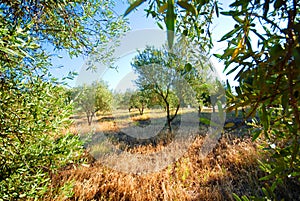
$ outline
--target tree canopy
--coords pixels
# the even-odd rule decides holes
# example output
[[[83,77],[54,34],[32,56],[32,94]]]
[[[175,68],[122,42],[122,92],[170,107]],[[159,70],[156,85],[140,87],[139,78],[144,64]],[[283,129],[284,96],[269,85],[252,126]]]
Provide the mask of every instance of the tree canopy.
[[[49,189],[50,175],[60,168],[70,163],[77,163],[82,153],[82,144],[77,136],[71,135],[68,131],[68,127],[71,123],[68,119],[72,112],[72,106],[68,100],[66,89],[57,82],[49,73],[50,63],[53,53],[50,49],[67,51],[71,57],[94,53],[107,54],[109,53],[98,49],[97,46],[105,47],[106,43],[123,33],[127,28],[126,23],[122,17],[115,14],[113,10],[113,1],[0,1],[0,8],[0,145],[0,176],[0,198],[7,200],[32,199],[40,199],[49,191],[61,192],[63,189]]]
[[[160,98],[162,106],[166,109],[167,115],[167,122],[169,130],[171,130],[171,122],[176,116],[180,106],[180,102],[179,98],[175,94],[180,77],[175,68],[175,62],[172,58],[168,56],[168,52],[155,49],[151,47],[147,47],[146,49],[141,52],[133,59],[132,66],[135,72],[138,76],[136,83],[138,87],[141,91],[150,91],[155,94]],[[174,114],[172,116],[171,110],[174,110]]]
[[[86,114],[87,120],[89,125],[91,125],[96,113],[99,112],[105,113],[111,110],[112,102],[112,94],[107,85],[103,82],[94,82],[93,84],[89,85],[85,85],[78,87],[72,89],[73,97],[75,105],[79,112],[83,112]]]

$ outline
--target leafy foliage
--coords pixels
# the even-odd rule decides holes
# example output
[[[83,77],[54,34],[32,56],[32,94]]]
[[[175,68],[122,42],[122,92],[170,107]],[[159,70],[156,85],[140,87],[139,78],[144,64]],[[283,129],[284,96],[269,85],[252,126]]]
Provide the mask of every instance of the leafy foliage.
[[[13,33],[18,30],[16,28],[18,25],[19,30],[24,30],[29,32],[30,36],[35,39],[37,43],[41,44],[46,42],[51,44],[57,49],[64,49],[69,51],[71,55],[77,56],[84,53],[89,54],[94,52],[100,44],[105,44],[111,40],[115,39],[127,29],[127,26],[123,26],[125,22],[121,16],[117,17],[112,9],[114,5],[113,1],[97,1],[91,0],[83,2],[78,0],[72,1],[61,1],[59,2],[51,0],[49,1],[1,1],[1,21],[7,23],[5,27],[9,32]]]
[[[188,37],[188,39],[195,42],[204,50],[212,48],[211,31],[211,25],[214,12],[219,15],[219,8],[217,1],[213,0],[190,1],[178,0],[149,0],[148,3],[149,7],[145,10],[147,13],[147,17],[150,16],[156,19],[158,26],[163,29],[163,25],[160,23],[164,22],[166,27],[167,33],[168,43],[168,47],[172,48],[176,33],[180,33]],[[125,13],[126,14],[130,13],[133,9],[137,7],[141,4],[147,1],[135,0],[130,6]]]
[[[90,85],[86,85],[72,89],[73,93],[72,96],[74,100],[75,105],[80,112],[84,112],[86,115],[88,122],[89,125],[91,125],[93,118],[97,112],[101,111],[102,112],[106,112],[111,110],[112,98],[112,94],[108,88],[108,86],[103,82],[94,82],[94,83]]]
[[[126,90],[125,92],[117,92],[113,93],[113,102],[112,104],[114,108],[119,109],[129,109],[131,105],[130,101],[132,94],[133,96],[134,91],[130,90]]]
[[[67,129],[70,124],[68,118],[73,110],[65,90],[48,72],[50,65],[49,61],[50,57],[48,51],[50,46],[68,51],[71,56],[96,52],[94,44],[105,43],[118,35],[123,29],[114,32],[124,21],[113,14],[110,1],[88,1],[84,2],[78,1],[0,1],[0,8],[0,132],[0,198],[7,200],[32,199],[39,199],[53,189],[49,189],[50,175],[60,168],[70,163],[76,163],[80,158],[82,150],[82,145],[78,137],[69,134]],[[99,22],[93,28],[89,23]]]
[[[180,106],[180,100],[176,93],[179,88],[179,83],[180,77],[175,68],[175,64],[176,60],[170,56],[169,56],[167,51],[158,50],[152,47],[148,47],[140,53],[133,59],[132,66],[135,72],[138,76],[136,83],[141,91],[151,91],[152,94],[155,94],[159,97],[161,106],[165,108],[167,113],[167,121],[170,131],[171,129],[171,122],[176,116]],[[174,110],[174,114],[172,115],[170,110]]]
[[[139,111],[140,115],[143,115],[144,111],[145,108],[149,107],[150,100],[151,98],[151,94],[149,92],[145,91],[135,91],[130,98],[130,106],[129,110],[133,108],[137,108]]]
[[[262,132],[266,140],[265,148],[271,156],[270,160],[263,162],[261,167],[268,175],[260,180],[272,181],[272,186],[266,187],[269,192],[266,196],[276,200],[275,190],[283,184],[296,179],[299,183],[300,160],[299,156],[300,152],[299,145],[300,130],[299,95],[300,83],[299,58],[300,60],[299,31],[298,26],[300,21],[299,14],[300,8],[296,1],[268,1],[254,4],[250,1],[237,1],[231,5],[232,10],[222,13],[232,17],[237,23],[234,29],[223,37],[221,40],[230,40],[227,48],[224,53],[220,58],[225,60],[225,70],[229,71],[228,74],[234,71],[239,71],[236,77],[240,84],[236,89],[237,95],[229,94],[231,106],[228,110],[250,106],[246,113],[246,117],[254,117],[258,114],[259,121],[253,124],[255,127],[253,139],[257,139]],[[258,49],[253,49],[251,40],[256,34],[258,41]],[[273,5],[273,9],[268,8]]]
[[[48,191],[49,178],[49,174],[54,173],[56,169],[60,168],[70,163],[75,163],[78,161],[82,151],[82,145],[78,138],[69,134],[64,135],[64,128],[70,124],[68,118],[71,113],[71,105],[66,104],[66,98],[65,89],[54,85],[49,82],[44,82],[40,79],[36,77],[31,77],[31,81],[25,82],[16,78],[13,86],[6,80],[1,85],[0,95],[1,95],[0,106],[0,134],[1,152],[0,161],[1,165],[0,174],[0,187],[1,185],[0,196],[4,199],[18,199],[26,197],[39,197]]]

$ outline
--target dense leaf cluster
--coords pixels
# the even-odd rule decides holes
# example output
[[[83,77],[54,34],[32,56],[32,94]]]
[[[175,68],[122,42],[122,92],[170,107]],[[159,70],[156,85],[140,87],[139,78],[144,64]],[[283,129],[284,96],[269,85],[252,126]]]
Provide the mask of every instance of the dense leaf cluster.
[[[117,17],[111,9],[113,5],[108,1],[20,1],[0,1],[0,200],[12,200],[33,198],[37,199],[52,191],[60,192],[60,189],[49,189],[50,175],[67,164],[76,163],[80,158],[82,151],[82,144],[78,138],[68,133],[67,129],[70,124],[69,117],[72,111],[72,106],[68,100],[66,89],[49,75],[50,61],[50,55],[48,51],[51,47],[66,50],[71,56],[92,53],[98,51],[97,45],[108,42],[122,32],[127,27],[122,25],[122,29],[116,29],[124,22],[121,17]]]
[[[85,85],[81,86],[71,89],[71,96],[74,102],[77,112],[82,113],[82,111],[86,115],[88,122],[90,126],[97,112],[102,112],[102,113],[106,112],[111,111],[112,101],[112,94],[107,85],[103,82],[95,82],[90,85]]]

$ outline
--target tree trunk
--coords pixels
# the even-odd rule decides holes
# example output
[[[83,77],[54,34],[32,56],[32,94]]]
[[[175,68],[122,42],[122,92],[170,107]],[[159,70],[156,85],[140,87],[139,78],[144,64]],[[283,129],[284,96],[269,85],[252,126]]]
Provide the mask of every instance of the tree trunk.
[[[198,117],[200,117],[201,109],[202,111],[201,105],[199,105],[198,108]]]
[[[180,104],[178,104],[174,115],[171,117],[170,111],[170,107],[168,103],[167,105],[167,124],[170,132],[172,132],[171,122],[172,122],[177,115],[178,112],[180,107]]]
[[[180,104],[178,104],[176,109],[175,113],[171,119],[172,122],[175,117],[176,117],[180,107]]]
[[[213,113],[215,113],[215,105],[212,106],[213,110]]]
[[[93,112],[90,114],[89,112],[87,113],[88,125],[91,126],[93,117],[95,113]]]
[[[139,110],[140,115],[143,115],[144,109],[143,105],[141,108],[138,108]]]
[[[171,121],[168,117],[167,119],[167,124],[169,132],[172,132]]]
[[[169,103],[166,101],[165,100],[166,104],[167,118],[167,125],[170,132],[172,131],[171,124],[172,118],[171,120],[170,114],[170,110]]]

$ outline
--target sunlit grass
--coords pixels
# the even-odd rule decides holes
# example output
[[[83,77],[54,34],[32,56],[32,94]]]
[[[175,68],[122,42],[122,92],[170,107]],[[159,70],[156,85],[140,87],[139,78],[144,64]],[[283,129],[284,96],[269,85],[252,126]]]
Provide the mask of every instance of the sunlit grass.
[[[122,167],[131,160],[130,154],[149,154],[159,152],[168,148],[163,144],[139,146],[120,153],[117,158],[113,155],[114,149],[120,149],[121,143],[113,145],[109,140],[104,140],[98,143],[96,138],[92,139],[95,143],[88,147],[89,153],[96,158],[111,154],[106,159],[107,164],[100,161],[92,163],[88,166],[79,166],[65,170],[54,176],[53,179],[56,185],[61,186],[66,182],[74,180],[74,196],[71,200],[177,200],[233,200],[232,192],[241,195],[260,195],[258,178],[261,173],[258,168],[257,159],[261,157],[257,148],[257,144],[253,142],[247,137],[239,138],[227,132],[219,141],[216,147],[205,157],[201,159],[201,148],[204,141],[204,136],[197,136],[189,146],[188,150],[181,154],[182,156],[178,159],[166,164],[164,168],[155,172],[144,174],[142,172],[149,162],[148,160],[132,163],[131,173],[126,173],[108,168],[106,164],[114,165]],[[152,120],[156,118],[165,120],[165,110],[159,110],[153,111],[145,110],[144,115],[139,115],[138,111],[130,112],[123,110],[104,115],[97,115],[94,124],[94,132],[119,132],[124,127],[131,125],[135,122]],[[82,131],[88,132],[91,128],[86,123],[81,125],[83,126]],[[189,112],[197,112],[186,109],[179,112],[179,114],[189,114]],[[182,145],[175,142],[174,147]],[[176,154],[174,151],[168,154]]]
[[[124,173],[110,169],[100,163],[95,163],[88,167],[82,166],[62,172],[58,177],[61,178],[60,183],[73,179],[75,180],[74,193],[74,197],[78,200],[101,200],[100,197],[104,200],[201,200],[233,200],[232,193],[242,194],[258,194],[258,176],[260,173],[257,166],[256,160],[259,156],[256,150],[256,145],[248,139],[235,139],[230,141],[226,138],[222,138],[216,148],[204,159],[199,159],[199,151],[203,142],[202,138],[198,136],[186,154],[178,160],[172,163],[162,170],[158,172],[143,175],[128,173]]]

